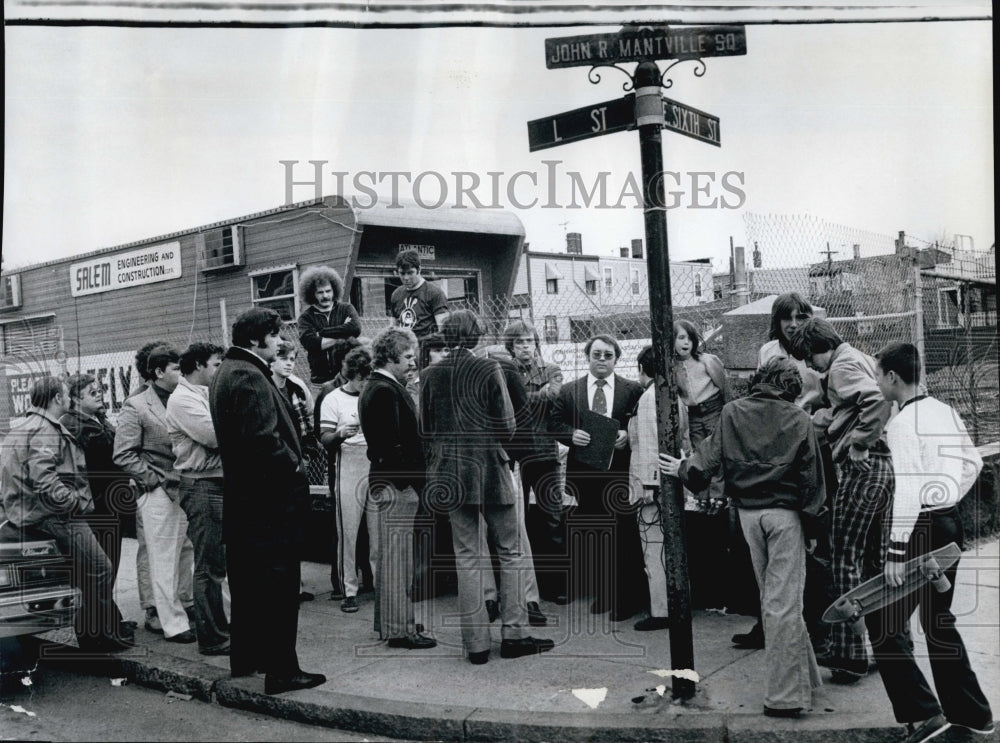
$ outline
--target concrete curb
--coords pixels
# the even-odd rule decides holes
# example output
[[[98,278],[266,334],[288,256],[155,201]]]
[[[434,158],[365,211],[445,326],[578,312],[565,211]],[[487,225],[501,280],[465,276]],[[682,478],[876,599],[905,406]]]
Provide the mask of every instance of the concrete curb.
[[[411,740],[484,741],[544,741],[554,743],[637,741],[747,743],[880,743],[901,739],[901,728],[853,718],[851,728],[827,728],[828,716],[820,711],[798,720],[777,720],[757,714],[726,714],[715,711],[677,711],[668,701],[630,713],[556,713],[449,706],[380,699],[314,689],[276,696],[263,693],[263,678],[232,679],[223,668],[141,648],[106,658],[105,672],[126,676],[132,683],[158,690],[189,694],[200,701],[314,725]],[[70,657],[61,655],[48,658],[45,662],[65,665],[74,662]]]

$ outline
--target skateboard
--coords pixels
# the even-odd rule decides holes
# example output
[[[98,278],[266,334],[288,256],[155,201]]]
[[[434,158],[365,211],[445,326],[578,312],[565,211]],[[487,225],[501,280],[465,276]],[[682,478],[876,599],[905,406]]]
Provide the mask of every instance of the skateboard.
[[[883,574],[871,579],[842,595],[827,608],[821,618],[823,622],[829,624],[848,623],[855,634],[862,636],[865,631],[864,616],[889,605],[929,581],[937,592],[946,592],[952,586],[944,573],[958,561],[962,550],[953,542],[943,547],[915,558],[904,563],[903,585],[896,587],[887,586]]]

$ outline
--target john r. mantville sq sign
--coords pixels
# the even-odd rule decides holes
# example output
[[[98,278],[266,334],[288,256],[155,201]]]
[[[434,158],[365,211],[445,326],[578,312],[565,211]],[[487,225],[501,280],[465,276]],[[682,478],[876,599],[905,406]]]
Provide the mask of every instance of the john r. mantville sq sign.
[[[745,26],[740,25],[715,25],[705,27],[672,29],[664,27],[638,26],[613,33],[554,38],[545,40],[546,67],[550,69],[567,67],[641,61],[648,59],[691,59],[720,56],[740,56],[746,54]]]

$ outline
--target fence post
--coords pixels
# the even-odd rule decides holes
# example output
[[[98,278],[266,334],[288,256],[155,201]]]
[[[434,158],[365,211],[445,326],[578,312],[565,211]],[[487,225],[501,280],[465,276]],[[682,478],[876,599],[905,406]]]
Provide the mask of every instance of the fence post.
[[[913,345],[917,348],[921,371],[920,377],[926,386],[926,365],[924,331],[922,278],[919,261],[914,256],[913,269],[914,301],[914,312]]]

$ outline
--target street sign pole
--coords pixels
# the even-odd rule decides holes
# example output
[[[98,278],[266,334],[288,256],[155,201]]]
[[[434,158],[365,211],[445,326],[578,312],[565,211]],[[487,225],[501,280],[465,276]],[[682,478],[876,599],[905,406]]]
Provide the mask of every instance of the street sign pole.
[[[744,26],[714,26],[690,29],[643,26],[624,28],[619,33],[545,39],[547,68],[583,66],[616,68],[630,77],[634,95],[528,122],[529,150],[534,151],[635,127],[639,129],[652,339],[656,366],[655,393],[659,451],[679,456],[679,427],[678,396],[673,361],[673,321],[661,133],[663,128],[721,147],[719,118],[662,96],[663,78],[656,59],[697,60],[707,56],[735,56],[747,54]],[[693,638],[683,490],[677,478],[664,477],[660,482],[659,504],[670,628],[669,632],[673,698],[690,699],[695,693]],[[617,64],[638,61],[634,76]],[[635,102],[631,117],[628,109]]]
[[[655,62],[647,61],[639,64],[635,72],[636,114],[640,143],[652,340],[657,370],[655,387],[659,451],[679,456],[679,419],[677,407],[677,391],[673,362],[673,327],[667,226],[663,178],[664,168],[662,147],[663,111],[660,70]],[[660,484],[660,504],[662,528],[664,533],[663,549],[667,586],[671,667],[674,671],[694,671],[694,661],[689,572],[684,524],[684,499],[682,487],[676,478],[663,477]],[[695,695],[694,679],[675,674],[672,678],[673,698],[687,699]]]

